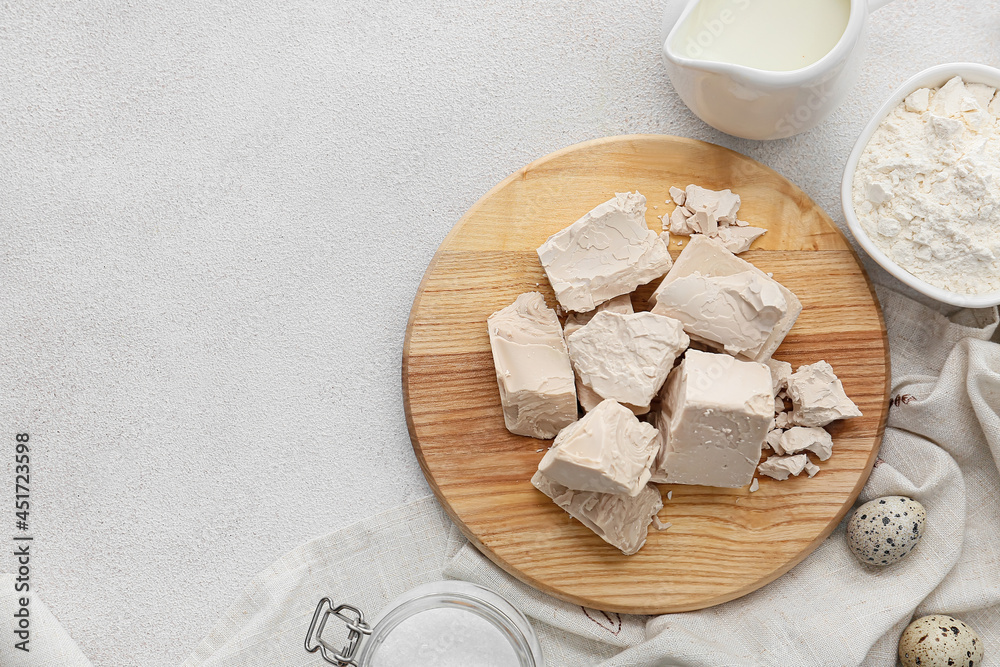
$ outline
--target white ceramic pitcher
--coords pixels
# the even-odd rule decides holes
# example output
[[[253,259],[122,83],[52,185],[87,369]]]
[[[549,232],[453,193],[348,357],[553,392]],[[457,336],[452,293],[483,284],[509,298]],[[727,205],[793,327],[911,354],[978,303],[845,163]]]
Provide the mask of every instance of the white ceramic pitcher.
[[[803,68],[789,71],[771,71],[740,65],[700,60],[683,55],[674,38],[701,0],[667,0],[662,33],[662,57],[672,83],[682,99],[693,112],[708,124],[724,132],[743,138],[761,140],[785,138],[811,129],[821,122],[839,106],[856,80],[865,54],[867,27],[870,14],[892,0],[851,0],[849,19],[843,35],[833,48],[819,60]],[[754,0],[733,0],[736,9]]]

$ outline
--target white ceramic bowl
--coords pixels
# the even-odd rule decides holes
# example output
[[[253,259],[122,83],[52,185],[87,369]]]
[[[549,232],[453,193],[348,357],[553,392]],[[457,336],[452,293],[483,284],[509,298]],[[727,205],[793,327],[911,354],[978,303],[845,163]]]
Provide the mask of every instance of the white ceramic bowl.
[[[842,205],[848,227],[861,246],[877,263],[902,282],[919,292],[941,302],[955,306],[974,308],[994,306],[1000,304],[1000,291],[974,295],[953,293],[932,285],[918,278],[900,266],[879,249],[863,229],[855,213],[853,203],[853,184],[856,169],[861,156],[869,141],[882,120],[912,92],[922,87],[937,88],[955,76],[960,76],[968,83],[981,83],[1000,88],[1000,70],[985,65],[970,63],[949,63],[932,67],[917,74],[900,86],[878,111],[861,134],[848,160],[842,184]]]

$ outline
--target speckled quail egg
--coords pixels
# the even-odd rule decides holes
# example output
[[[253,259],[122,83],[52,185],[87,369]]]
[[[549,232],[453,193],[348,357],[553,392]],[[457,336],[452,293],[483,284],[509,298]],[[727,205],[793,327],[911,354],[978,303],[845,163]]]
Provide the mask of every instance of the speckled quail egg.
[[[981,663],[983,656],[982,644],[976,632],[963,622],[947,615],[928,615],[913,621],[904,631],[899,641],[898,654],[904,667],[978,667]]]
[[[865,564],[882,567],[894,564],[907,555],[921,539],[925,527],[926,511],[919,502],[902,496],[887,496],[869,501],[858,508],[847,524],[847,542],[858,559]]]

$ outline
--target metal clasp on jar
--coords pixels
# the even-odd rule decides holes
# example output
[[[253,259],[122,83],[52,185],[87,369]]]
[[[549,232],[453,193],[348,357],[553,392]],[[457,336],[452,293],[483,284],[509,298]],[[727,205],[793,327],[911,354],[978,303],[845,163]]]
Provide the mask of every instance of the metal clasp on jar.
[[[363,637],[372,634],[372,629],[364,620],[364,615],[362,611],[350,605],[343,604],[334,608],[329,598],[323,598],[317,605],[305,639],[305,650],[312,653],[318,650],[325,661],[339,667],[358,667],[358,663],[354,659],[360,647]],[[332,614],[345,623],[348,629],[348,643],[338,651],[323,640],[322,634],[327,621]]]

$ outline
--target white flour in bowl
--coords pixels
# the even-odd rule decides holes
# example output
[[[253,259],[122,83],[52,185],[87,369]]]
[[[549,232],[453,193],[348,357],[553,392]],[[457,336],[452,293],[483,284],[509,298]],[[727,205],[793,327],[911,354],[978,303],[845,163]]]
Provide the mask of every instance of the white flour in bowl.
[[[932,285],[958,294],[981,294],[1000,290],[1000,96],[993,87],[954,78],[937,90],[922,88],[912,93],[880,123],[861,156],[853,181],[853,202],[856,215],[868,236],[888,257],[915,276]]]

